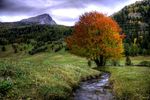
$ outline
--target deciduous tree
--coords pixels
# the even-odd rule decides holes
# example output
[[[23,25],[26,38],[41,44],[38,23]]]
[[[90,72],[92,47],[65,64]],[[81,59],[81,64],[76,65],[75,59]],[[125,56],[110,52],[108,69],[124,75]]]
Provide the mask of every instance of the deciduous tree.
[[[67,45],[70,50],[71,53],[93,60],[97,65],[98,66],[104,66],[106,62],[106,60],[111,58],[116,59],[117,59],[122,56],[121,55],[123,51],[122,40],[124,36],[119,34],[120,32],[121,34],[121,30],[117,23],[112,19],[103,14],[96,12],[88,12],[90,13],[86,13],[81,16],[80,15],[79,21],[75,24],[73,33],[72,34],[72,35],[66,38]]]

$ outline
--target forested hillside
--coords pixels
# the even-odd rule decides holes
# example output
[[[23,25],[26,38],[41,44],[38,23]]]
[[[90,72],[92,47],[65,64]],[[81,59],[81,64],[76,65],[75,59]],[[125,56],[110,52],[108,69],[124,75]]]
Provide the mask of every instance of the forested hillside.
[[[29,50],[30,55],[31,54],[35,54],[36,52],[45,51],[48,47],[49,45],[55,51],[59,50],[60,49],[65,46],[64,43],[64,38],[71,34],[72,30],[72,28],[70,27],[58,25],[52,25],[54,26],[48,25],[18,25],[14,23],[15,24],[14,27],[12,22],[12,24],[6,23],[8,24],[3,24],[1,25],[0,36],[0,41],[1,51],[7,51],[7,48],[6,50],[5,46],[10,45],[12,45],[12,49],[13,47],[15,53],[17,53],[19,48],[20,44],[23,45],[22,44],[30,46],[32,49],[33,50]],[[25,48],[24,46],[23,46],[24,47],[20,48],[22,52]]]
[[[131,5],[125,7],[120,11],[119,12],[114,14],[113,17],[118,23],[122,29],[125,34],[126,34],[125,45],[126,54],[129,55],[135,56],[136,55],[141,54],[145,55],[150,54],[150,0],[142,0],[144,1],[139,1]]]
[[[54,25],[56,26],[42,25],[32,25],[28,26],[17,27],[6,29],[1,29],[0,32],[0,44],[3,45],[9,44],[12,43],[18,43],[22,42],[26,43],[27,42],[31,40],[29,39],[34,39],[36,41],[55,41],[65,37],[71,33],[71,29],[69,27]]]

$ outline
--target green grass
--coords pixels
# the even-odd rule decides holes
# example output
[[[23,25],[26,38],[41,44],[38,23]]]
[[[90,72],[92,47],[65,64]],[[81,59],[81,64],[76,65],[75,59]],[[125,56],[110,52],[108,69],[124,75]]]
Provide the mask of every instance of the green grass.
[[[111,77],[110,80],[113,85],[113,90],[117,100],[149,100],[150,98],[150,68],[146,67],[139,67],[127,66],[129,67],[125,66],[127,67],[107,67],[99,69],[102,70],[107,71],[111,73]]]
[[[139,56],[137,57],[131,57],[131,60],[134,65],[138,65],[140,62],[145,61],[150,61],[150,56]]]
[[[12,100],[25,99],[33,99],[37,100],[46,99],[46,100],[67,99],[70,95],[75,87],[78,86],[79,81],[86,78],[88,76],[92,76],[100,74],[100,72],[88,67],[87,64],[87,60],[83,58],[70,54],[61,50],[62,51],[56,53],[50,52],[39,53],[34,55],[28,55],[23,52],[20,52],[16,54],[13,53],[11,49],[10,50],[8,45],[7,49],[9,50],[4,53],[1,53],[0,56],[1,57],[0,62],[0,89],[5,89],[6,93],[1,93],[4,91],[0,91],[0,96],[4,96],[5,98],[4,99]],[[113,91],[117,99],[122,100],[148,100],[150,95],[150,68],[146,67],[124,66],[120,67],[107,67],[100,69],[102,70],[111,72],[111,76],[110,80],[113,85]],[[134,65],[138,64],[143,61],[150,61],[150,57],[148,56],[146,57],[140,56],[136,57],[131,57],[132,62]],[[124,65],[125,61],[125,57],[120,60],[120,65]],[[94,64],[92,64],[92,67],[97,66]]]
[[[150,56],[136,56],[134,57],[130,57],[131,61],[133,65],[138,65],[140,62],[145,61],[150,61]],[[126,58],[124,57],[123,56],[120,60],[120,65],[123,65],[124,67],[125,63]]]
[[[11,58],[9,57],[14,58],[15,58],[19,56],[20,57],[26,56],[26,55],[28,52],[30,50],[34,47],[30,44],[26,45],[28,44],[22,44],[24,43],[20,44],[19,44],[17,49],[17,53],[14,53],[14,48],[13,50],[12,45],[5,45],[6,51],[1,51],[2,46],[0,46],[0,58]],[[22,50],[23,51],[20,50],[21,48]]]
[[[4,73],[0,75],[0,80],[3,81],[8,81],[7,83],[10,81],[12,84],[12,88],[9,89],[6,94],[4,99],[14,100],[23,99],[30,99],[30,98],[38,100],[44,99],[49,100],[61,99],[65,99],[69,97],[73,89],[77,86],[79,82],[82,78],[86,78],[88,76],[92,76],[100,74],[101,73],[97,71],[92,69],[87,66],[87,61],[83,58],[78,57],[74,55],[69,54],[69,53],[60,52],[58,53],[44,53],[36,54],[32,56],[27,55],[25,56],[18,56],[20,57],[15,56],[1,59],[0,62],[0,71]],[[5,94],[0,94],[3,95]]]

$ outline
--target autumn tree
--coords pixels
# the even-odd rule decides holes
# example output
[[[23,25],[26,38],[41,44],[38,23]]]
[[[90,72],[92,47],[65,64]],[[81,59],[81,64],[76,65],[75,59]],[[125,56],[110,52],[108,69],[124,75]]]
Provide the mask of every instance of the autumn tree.
[[[72,35],[66,38],[66,42],[69,49],[71,53],[93,60],[97,65],[98,66],[104,66],[106,62],[106,60],[111,58],[113,59],[117,59],[122,56],[121,55],[123,51],[122,42],[122,36],[118,33],[121,33],[121,30],[117,23],[112,19],[103,14],[96,12],[88,12],[90,13],[86,13],[81,16],[80,15],[79,21],[75,24],[73,33],[72,34]]]

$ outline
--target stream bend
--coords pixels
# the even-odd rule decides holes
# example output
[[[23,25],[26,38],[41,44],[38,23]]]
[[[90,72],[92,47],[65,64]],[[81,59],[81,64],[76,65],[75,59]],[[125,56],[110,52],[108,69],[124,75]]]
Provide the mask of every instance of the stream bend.
[[[76,90],[74,94],[73,100],[113,100],[113,96],[110,90],[110,86],[109,81],[110,74],[108,73],[102,73],[102,75],[97,79],[93,79],[83,82],[80,83],[79,89]]]

